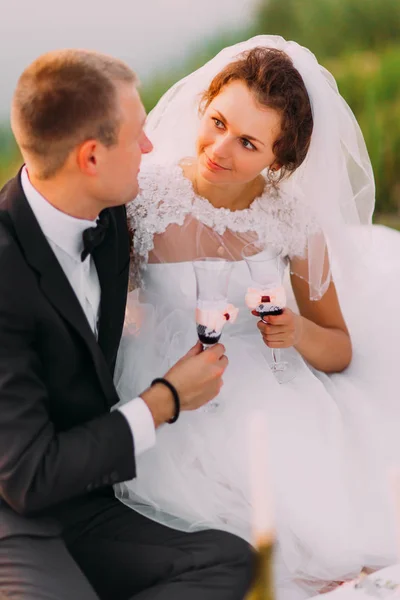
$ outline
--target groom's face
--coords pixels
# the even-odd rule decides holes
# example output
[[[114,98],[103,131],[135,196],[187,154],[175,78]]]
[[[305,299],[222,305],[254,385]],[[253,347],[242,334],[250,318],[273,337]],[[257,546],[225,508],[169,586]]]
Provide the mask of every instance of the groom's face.
[[[101,194],[107,206],[124,204],[135,198],[139,191],[138,177],[142,155],[152,151],[152,145],[143,130],[146,114],[135,85],[121,85],[118,90],[118,108],[120,120],[120,125],[117,144],[107,149],[103,155],[100,173]]]

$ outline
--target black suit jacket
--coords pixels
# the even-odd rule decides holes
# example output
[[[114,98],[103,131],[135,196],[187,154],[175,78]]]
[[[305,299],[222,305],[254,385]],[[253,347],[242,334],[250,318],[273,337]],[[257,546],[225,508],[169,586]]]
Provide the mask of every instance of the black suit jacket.
[[[89,502],[98,489],[135,476],[134,445],[130,429],[123,415],[110,409],[118,400],[112,377],[123,325],[128,281],[129,259],[129,242],[125,207],[110,208],[111,223],[103,243],[95,251],[94,258],[101,286],[99,337],[97,342],[80,305],[65,275],[38,224],[22,190],[19,175],[4,187],[0,194],[0,537],[21,533],[52,535],[60,522],[76,519],[76,510]]]

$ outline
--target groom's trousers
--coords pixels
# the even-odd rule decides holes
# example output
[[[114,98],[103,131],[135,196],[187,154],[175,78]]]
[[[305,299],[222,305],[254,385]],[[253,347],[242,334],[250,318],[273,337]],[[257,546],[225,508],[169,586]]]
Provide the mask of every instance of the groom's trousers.
[[[31,600],[242,600],[250,582],[253,564],[253,556],[248,544],[235,536],[222,532],[208,530],[195,533],[184,533],[165,527],[138,514],[111,497],[99,497],[90,508],[91,515],[86,514],[84,519],[66,526],[63,538],[23,536],[14,536],[0,540],[0,599]]]

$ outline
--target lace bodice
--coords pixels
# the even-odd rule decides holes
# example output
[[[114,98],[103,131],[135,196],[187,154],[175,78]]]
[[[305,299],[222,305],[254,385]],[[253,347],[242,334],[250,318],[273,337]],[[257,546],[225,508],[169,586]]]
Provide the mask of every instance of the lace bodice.
[[[251,232],[259,239],[281,251],[283,256],[305,256],[309,235],[318,231],[318,227],[307,206],[299,203],[287,194],[267,184],[262,194],[254,200],[248,209],[234,211],[224,208],[216,208],[207,200],[197,195],[194,191],[192,184],[184,175],[180,164],[169,168],[147,163],[141,171],[139,180],[141,190],[137,198],[128,205],[127,210],[130,228],[133,232],[133,250],[136,266],[147,262],[149,253],[154,249],[154,235],[164,233],[170,225],[182,226],[189,215],[221,237],[230,232],[239,236]]]

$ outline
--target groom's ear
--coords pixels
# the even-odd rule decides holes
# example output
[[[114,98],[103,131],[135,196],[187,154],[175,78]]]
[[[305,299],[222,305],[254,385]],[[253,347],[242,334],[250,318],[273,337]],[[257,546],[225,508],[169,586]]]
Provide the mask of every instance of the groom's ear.
[[[93,176],[98,173],[99,153],[99,143],[95,140],[87,140],[80,145],[77,149],[77,163],[80,170],[84,174]]]

